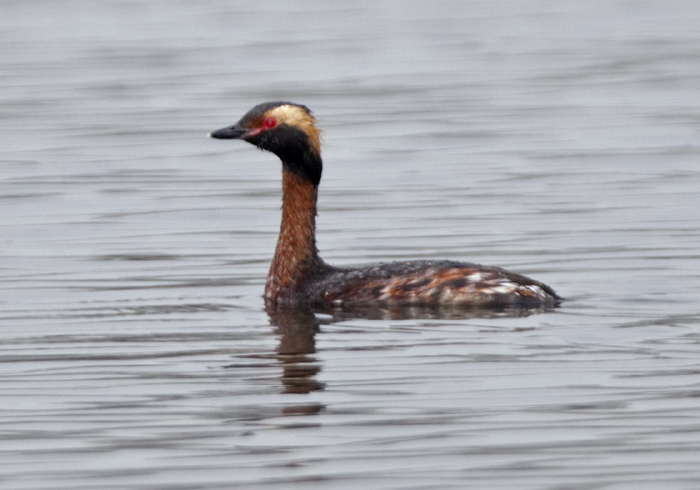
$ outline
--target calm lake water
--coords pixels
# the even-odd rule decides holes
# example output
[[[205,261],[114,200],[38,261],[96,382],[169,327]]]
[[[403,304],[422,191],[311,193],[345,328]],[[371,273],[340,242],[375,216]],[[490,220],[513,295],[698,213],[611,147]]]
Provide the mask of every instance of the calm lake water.
[[[0,3],[0,484],[3,489],[609,489],[700,489],[700,6],[692,1],[478,2],[355,1],[345,6],[330,2],[9,1]],[[402,259],[449,258],[502,266],[546,282],[569,300],[557,311],[512,317],[438,312],[375,312],[371,314],[267,314],[261,295],[279,224],[280,166],[276,158],[243,143],[206,139],[207,132],[234,122],[255,103],[286,98],[313,108],[324,131],[325,171],[319,199],[319,246],[326,261],[340,265]]]

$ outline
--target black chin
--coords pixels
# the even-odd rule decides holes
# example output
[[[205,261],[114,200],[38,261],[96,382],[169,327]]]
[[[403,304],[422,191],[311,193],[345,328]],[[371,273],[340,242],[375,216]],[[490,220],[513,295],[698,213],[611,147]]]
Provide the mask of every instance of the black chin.
[[[305,178],[315,185],[319,184],[322,172],[322,163],[320,155],[313,151],[307,134],[298,128],[283,124],[278,126],[273,130],[261,132],[245,140],[259,148],[276,154],[282,161],[285,167],[293,173]]]

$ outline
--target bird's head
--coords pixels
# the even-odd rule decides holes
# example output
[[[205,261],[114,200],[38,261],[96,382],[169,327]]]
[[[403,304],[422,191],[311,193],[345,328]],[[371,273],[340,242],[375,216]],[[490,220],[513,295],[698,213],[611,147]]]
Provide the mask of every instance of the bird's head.
[[[235,124],[210,133],[210,137],[220,139],[242,139],[262,149],[276,154],[288,170],[309,180],[316,186],[320,182],[322,167],[320,144],[320,132],[315,124],[316,120],[309,109],[303,105],[286,102],[269,102],[257,105],[250,110]]]

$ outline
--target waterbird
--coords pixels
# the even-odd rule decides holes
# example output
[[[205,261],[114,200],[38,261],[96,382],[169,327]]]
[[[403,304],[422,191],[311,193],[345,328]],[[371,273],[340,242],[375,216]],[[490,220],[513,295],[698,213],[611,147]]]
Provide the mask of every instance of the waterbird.
[[[265,285],[264,298],[268,307],[350,307],[355,306],[386,307],[418,306],[422,307],[509,308],[549,308],[557,306],[562,299],[552,288],[538,281],[500,268],[449,260],[430,260],[396,261],[361,267],[334,267],[322,260],[316,245],[316,222],[318,189],[322,172],[320,133],[311,110],[304,105],[290,102],[274,101],[259,104],[248,111],[237,123],[210,133],[210,137],[218,139],[239,139],[278,156],[282,163],[282,217],[278,240]]]

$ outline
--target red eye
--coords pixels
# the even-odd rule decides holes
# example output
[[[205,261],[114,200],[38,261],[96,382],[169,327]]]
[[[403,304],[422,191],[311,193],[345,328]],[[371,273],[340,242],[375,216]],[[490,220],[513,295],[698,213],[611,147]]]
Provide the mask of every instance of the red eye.
[[[277,123],[276,119],[273,117],[269,117],[264,120],[263,125],[264,128],[270,129],[275,127]]]

